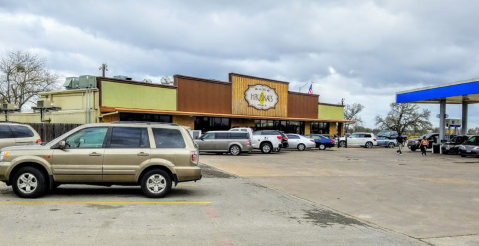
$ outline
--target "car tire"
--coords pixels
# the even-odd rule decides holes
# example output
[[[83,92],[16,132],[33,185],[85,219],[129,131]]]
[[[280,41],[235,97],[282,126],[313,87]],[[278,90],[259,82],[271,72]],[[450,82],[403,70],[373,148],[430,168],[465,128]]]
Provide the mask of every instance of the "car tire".
[[[344,141],[340,141],[339,146],[342,147],[346,147],[346,142]]]
[[[326,146],[324,144],[320,144],[319,146],[319,150],[325,150],[326,148]]]
[[[46,193],[47,187],[47,180],[45,176],[38,168],[32,167],[27,166],[22,168],[16,172],[13,178],[12,183],[13,190],[18,197],[25,198],[36,198],[40,197]]]
[[[170,175],[163,170],[159,169],[153,169],[146,172],[142,177],[141,184],[141,188],[143,192],[147,197],[152,198],[161,198],[167,195],[171,189],[172,183]]]
[[[306,148],[307,147],[303,144],[299,144],[297,147],[298,150],[300,151],[304,151]]]
[[[395,144],[391,142],[392,143],[389,143],[387,147],[390,148],[394,148],[395,146]]]
[[[264,143],[262,144],[261,144],[260,148],[262,153],[267,154],[271,153],[272,149],[272,145],[268,143]]]
[[[466,157],[466,155],[462,154],[461,153],[461,157]]]
[[[241,154],[241,150],[240,146],[239,146],[235,144],[236,145],[232,145],[229,150],[230,154],[234,156],[240,155]]]
[[[372,148],[373,145],[372,142],[368,142],[365,144],[365,148]]]
[[[410,150],[412,151],[416,151],[417,148],[413,146],[411,146]]]

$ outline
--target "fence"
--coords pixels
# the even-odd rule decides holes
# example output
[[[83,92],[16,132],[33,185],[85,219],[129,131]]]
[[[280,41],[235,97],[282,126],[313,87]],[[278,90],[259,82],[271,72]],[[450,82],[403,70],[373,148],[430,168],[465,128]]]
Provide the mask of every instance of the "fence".
[[[37,131],[41,138],[43,142],[48,142],[73,129],[83,124],[74,124],[54,123],[25,123],[31,126]]]

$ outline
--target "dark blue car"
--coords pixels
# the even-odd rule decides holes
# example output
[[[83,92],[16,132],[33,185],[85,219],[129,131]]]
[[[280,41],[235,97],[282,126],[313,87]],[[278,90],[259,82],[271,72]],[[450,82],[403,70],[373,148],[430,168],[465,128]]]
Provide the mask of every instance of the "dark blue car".
[[[335,141],[332,139],[327,138],[319,134],[308,134],[303,136],[314,140],[316,144],[316,147],[320,149],[321,150],[325,150],[327,146],[328,147],[330,148],[335,146]]]

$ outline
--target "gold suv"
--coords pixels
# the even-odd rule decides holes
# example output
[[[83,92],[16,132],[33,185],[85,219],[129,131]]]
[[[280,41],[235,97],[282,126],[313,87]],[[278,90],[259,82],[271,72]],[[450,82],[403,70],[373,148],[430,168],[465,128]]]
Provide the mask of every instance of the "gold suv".
[[[199,153],[189,133],[184,127],[170,123],[158,123],[114,122],[82,125],[43,145],[36,145],[9,147],[1,149],[0,158],[0,180],[13,187],[14,192],[20,197],[27,198],[36,198],[42,196],[46,191],[63,184],[132,185],[139,185],[146,196],[153,198],[160,198],[168,194],[174,181],[175,186],[180,182],[201,180],[202,174],[199,165]]]

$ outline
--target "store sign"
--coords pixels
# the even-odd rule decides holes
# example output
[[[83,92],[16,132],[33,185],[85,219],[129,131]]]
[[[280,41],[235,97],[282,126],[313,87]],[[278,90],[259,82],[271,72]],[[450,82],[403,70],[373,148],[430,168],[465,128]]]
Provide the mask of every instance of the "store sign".
[[[267,110],[271,108],[275,108],[275,107],[278,102],[278,95],[274,89],[266,85],[256,84],[258,85],[250,85],[245,92],[245,99],[249,106],[253,107],[259,110]]]

